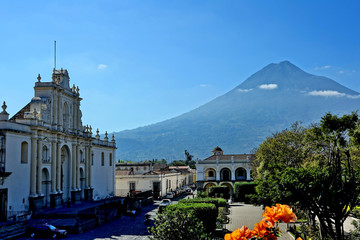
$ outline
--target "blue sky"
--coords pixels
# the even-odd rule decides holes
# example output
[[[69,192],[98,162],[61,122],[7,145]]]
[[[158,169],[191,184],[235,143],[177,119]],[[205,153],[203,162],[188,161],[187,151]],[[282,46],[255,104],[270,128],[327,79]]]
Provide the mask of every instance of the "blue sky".
[[[50,81],[54,63],[53,44],[57,40],[57,68],[65,68],[69,70],[71,85],[75,83],[80,88],[84,124],[89,124],[103,132],[112,132],[144,126],[174,117],[191,110],[231,90],[252,74],[270,63],[288,60],[309,73],[328,77],[360,93],[360,1],[170,1],[118,1],[80,1],[53,0],[49,1],[4,1],[0,3],[0,101],[6,100],[11,117],[33,98],[33,86],[39,72],[43,81]]]

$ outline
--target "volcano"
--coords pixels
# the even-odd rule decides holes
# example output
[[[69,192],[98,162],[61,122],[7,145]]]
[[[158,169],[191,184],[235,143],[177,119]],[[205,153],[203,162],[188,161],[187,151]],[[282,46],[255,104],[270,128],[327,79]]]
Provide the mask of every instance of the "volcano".
[[[139,161],[163,158],[167,160],[184,159],[184,149],[188,150],[196,158],[204,158],[210,155],[210,150],[219,145],[227,154],[234,153],[248,153],[254,149],[271,134],[289,127],[293,123],[297,121],[302,122],[305,126],[315,122],[319,122],[322,116],[328,112],[341,115],[350,113],[359,109],[360,103],[360,94],[328,78],[307,73],[288,61],[270,64],[251,76],[239,85],[227,93],[191,111],[171,119],[151,125],[130,130],[114,133],[118,145],[117,159]]]

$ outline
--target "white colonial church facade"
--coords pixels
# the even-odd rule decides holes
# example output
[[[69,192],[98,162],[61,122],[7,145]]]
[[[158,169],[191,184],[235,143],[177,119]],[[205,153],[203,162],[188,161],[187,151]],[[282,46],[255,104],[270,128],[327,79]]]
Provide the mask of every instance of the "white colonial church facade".
[[[82,124],[82,113],[80,109],[81,100],[78,87],[70,87],[69,76],[67,70],[53,70],[51,81],[45,82],[41,81],[40,73],[34,87],[35,95],[27,105],[10,118],[6,111],[7,105],[3,103],[0,115],[0,221],[18,217],[30,210],[35,211],[44,207],[57,207],[66,201],[78,202],[82,200],[103,199],[115,194],[115,154],[116,146],[114,137],[109,141],[106,132],[105,137],[102,141],[98,133],[93,137],[92,128]]]

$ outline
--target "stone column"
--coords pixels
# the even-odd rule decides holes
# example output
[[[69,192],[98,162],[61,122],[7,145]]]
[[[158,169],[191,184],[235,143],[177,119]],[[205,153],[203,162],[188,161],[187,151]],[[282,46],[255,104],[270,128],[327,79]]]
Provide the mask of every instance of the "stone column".
[[[77,110],[76,103],[74,100],[73,105],[73,129],[77,130],[77,124],[76,115],[77,111],[76,108]]]
[[[72,146],[72,158],[71,163],[72,169],[71,173],[72,171],[72,178],[71,176],[72,181],[71,186],[72,190],[75,190],[76,188],[76,146],[74,143]]]
[[[36,187],[37,193],[38,195],[42,195],[42,145],[41,140],[38,139],[37,142],[37,176],[37,182]],[[40,136],[39,137],[40,139]]]
[[[57,91],[55,90],[53,94],[53,102],[52,100],[53,104],[52,111],[53,112],[52,115],[52,122],[53,124],[57,123]]]
[[[88,146],[85,146],[85,187],[86,189],[89,185],[88,173],[89,161],[89,157]]]
[[[58,96],[57,101],[58,104],[56,105],[58,106],[57,109],[57,123],[58,125],[62,125],[61,116],[62,116],[61,111],[61,101],[60,92],[58,92]]]
[[[92,150],[91,144],[88,149],[89,153],[89,160],[88,175],[89,180],[88,181],[88,186],[90,189],[92,185],[91,181],[92,175],[92,163],[93,159]]]
[[[36,177],[37,161],[36,156],[37,146],[37,142],[35,138],[32,138],[31,141],[31,164],[30,181],[30,194],[31,196],[35,196],[36,194]]]
[[[60,142],[57,142],[57,149],[56,166],[56,187],[58,192],[61,192],[61,153]]]
[[[235,177],[236,173],[235,175],[236,170],[235,170],[234,166],[232,166],[231,173],[231,180],[234,181],[236,180],[236,175]]]
[[[251,178],[250,173],[250,168],[246,169],[246,175],[247,173],[246,180],[248,180],[248,182]]]
[[[216,181],[220,181],[220,172],[219,167],[216,167]]]
[[[80,147],[78,144],[76,147],[76,189],[79,190],[80,188]]]
[[[56,143],[57,142],[53,141],[51,143],[51,193],[55,193],[56,191]]]

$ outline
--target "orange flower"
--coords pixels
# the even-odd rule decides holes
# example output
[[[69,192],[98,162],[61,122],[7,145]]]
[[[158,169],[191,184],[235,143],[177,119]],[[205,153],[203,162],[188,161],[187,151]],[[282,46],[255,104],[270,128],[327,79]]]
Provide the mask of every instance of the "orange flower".
[[[252,231],[253,236],[259,237],[263,237],[268,231],[269,225],[264,221],[262,220],[258,223],[256,223],[254,229]]]
[[[263,215],[264,219],[262,219],[266,221],[271,225],[269,226],[273,226],[275,222],[277,222],[280,220],[284,222],[285,223],[291,222],[295,222],[297,218],[296,217],[296,216],[288,205],[276,204],[276,206],[270,207],[266,207],[264,212]]]
[[[230,234],[226,234],[224,238],[226,240],[246,240],[252,237],[252,234],[250,230],[244,225],[241,229],[237,229]]]
[[[300,237],[299,237],[295,240],[304,240]]]

